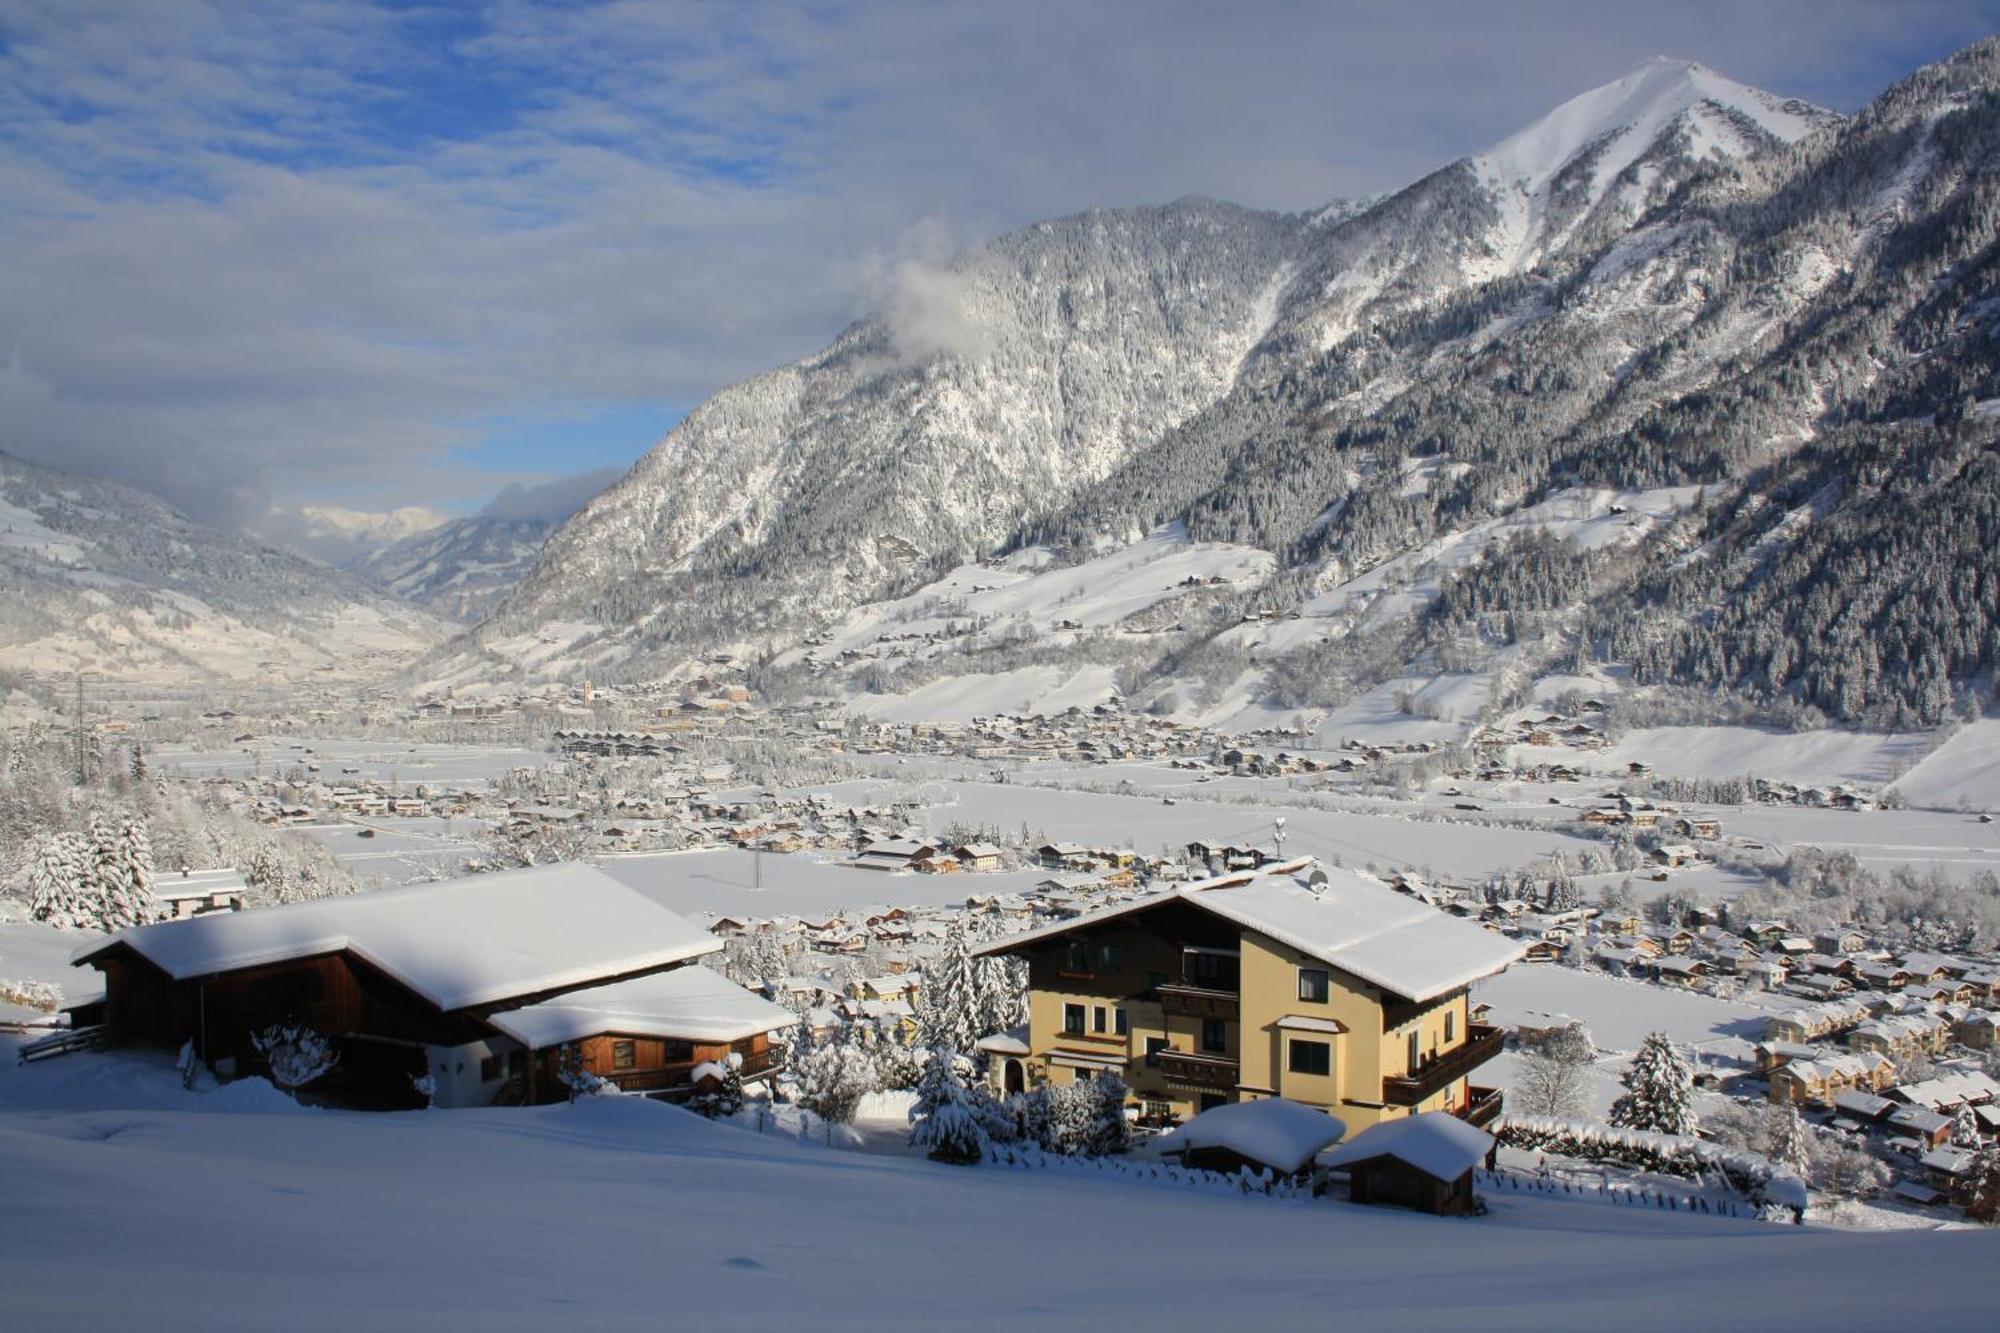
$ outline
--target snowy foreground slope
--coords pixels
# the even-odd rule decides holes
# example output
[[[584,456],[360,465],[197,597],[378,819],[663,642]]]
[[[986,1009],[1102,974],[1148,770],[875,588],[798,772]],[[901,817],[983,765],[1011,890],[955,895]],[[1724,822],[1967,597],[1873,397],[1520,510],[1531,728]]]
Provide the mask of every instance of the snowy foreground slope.
[[[1348,1327],[1532,1329],[1729,1327],[1953,1330],[1988,1327],[2000,1237],[1986,1231],[1846,1233],[1539,1198],[1501,1197],[1489,1218],[1454,1221],[1328,1202],[1299,1203],[1198,1194],[1089,1173],[965,1169],[796,1144],[706,1122],[675,1108],[625,1098],[543,1109],[377,1115],[299,1111],[259,1084],[184,1094],[164,1066],[122,1057],[75,1057],[0,1073],[0,1296],[9,1328],[539,1328],[1205,1328],[1301,1327],[1340,1314]]]

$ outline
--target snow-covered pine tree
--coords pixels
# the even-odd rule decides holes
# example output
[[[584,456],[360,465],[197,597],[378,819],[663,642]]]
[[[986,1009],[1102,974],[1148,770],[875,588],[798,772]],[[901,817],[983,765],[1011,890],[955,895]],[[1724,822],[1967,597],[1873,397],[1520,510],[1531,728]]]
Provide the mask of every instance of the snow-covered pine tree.
[[[1699,1123],[1693,1104],[1693,1070],[1664,1032],[1649,1033],[1621,1081],[1626,1090],[1611,1107],[1610,1123],[1615,1126],[1679,1135],[1693,1135]]]
[[[1129,1090],[1123,1079],[1114,1071],[1107,1070],[1099,1075],[1094,1084],[1095,1099],[1085,1149],[1092,1156],[1122,1155],[1130,1148],[1131,1130],[1125,1109]]]
[[[1976,1115],[1970,1102],[1961,1102],[1955,1113],[1949,1139],[1951,1146],[1974,1149],[1981,1147],[1984,1141]]]
[[[61,929],[104,929],[101,903],[91,869],[89,845],[82,835],[68,831],[42,838],[30,869],[31,917]]]
[[[919,996],[920,1038],[927,1047],[944,1046],[956,1051],[971,1050],[980,1036],[978,974],[970,954],[962,919],[952,922],[935,964],[926,968]]]
[[[1083,1152],[1087,1149],[1091,1129],[1096,1113],[1096,1095],[1092,1080],[1051,1085],[1047,1089],[1047,1118],[1043,1127],[1042,1146],[1048,1151],[1071,1155]]]
[[[956,1077],[956,1068],[961,1058],[957,1053],[944,1046],[933,1046],[925,1055],[921,1073],[915,1088],[916,1095],[908,1112],[908,1119],[913,1124],[928,1115],[948,1091],[947,1085]]]
[[[154,865],[148,828],[142,820],[128,820],[119,830],[115,843],[113,884],[107,889],[108,913],[126,924],[143,924],[157,918],[159,914],[158,904],[153,895]]]
[[[827,1121],[845,1123],[851,1121],[863,1096],[877,1088],[876,1074],[870,1054],[855,1041],[833,1041],[814,1045],[799,1061],[794,1071],[799,1091],[799,1102]]]
[[[1795,1104],[1787,1102],[1772,1111],[1766,1135],[1765,1151],[1770,1160],[1799,1176],[1801,1180],[1810,1179],[1812,1167],[1812,1144],[1810,1134]]]
[[[911,1109],[912,1126],[909,1143],[925,1151],[932,1159],[957,1164],[970,1164],[983,1159],[988,1141],[987,1131],[971,1102],[960,1058],[952,1051],[942,1046],[933,1049],[919,1087],[919,1097]]]
[[[260,895],[274,902],[285,902],[285,875],[281,859],[272,843],[266,840],[255,849],[245,870],[245,882]]]

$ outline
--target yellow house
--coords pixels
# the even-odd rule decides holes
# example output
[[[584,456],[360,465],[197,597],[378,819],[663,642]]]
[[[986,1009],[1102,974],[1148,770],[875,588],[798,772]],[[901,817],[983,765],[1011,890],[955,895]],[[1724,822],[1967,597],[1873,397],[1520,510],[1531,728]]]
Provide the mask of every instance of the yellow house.
[[[1471,1085],[1470,1074],[1501,1050],[1504,1032],[1470,1020],[1468,986],[1522,957],[1521,945],[1350,871],[1320,869],[1307,858],[1193,884],[988,944],[978,953],[1023,958],[1029,967],[1027,1051],[994,1060],[994,1082],[1003,1090],[1119,1072],[1150,1122],[1181,1120],[1218,1104],[1276,1096],[1332,1111],[1356,1131],[1382,1120],[1442,1109],[1485,1124],[1500,1113],[1499,1092]]]

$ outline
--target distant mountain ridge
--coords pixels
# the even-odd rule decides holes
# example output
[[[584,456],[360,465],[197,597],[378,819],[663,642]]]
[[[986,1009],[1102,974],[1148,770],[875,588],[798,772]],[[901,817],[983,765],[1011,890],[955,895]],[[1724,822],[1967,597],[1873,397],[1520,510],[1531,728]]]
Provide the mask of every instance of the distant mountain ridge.
[[[1703,687],[1852,722],[1918,726],[1982,703],[1999,663],[1990,459],[2000,388],[1995,362],[2000,43],[1990,39],[1909,76],[1852,119],[1742,85],[1689,61],[1651,60],[1493,145],[1382,199],[1283,216],[1202,200],[1040,222],[926,274],[902,304],[846,330],[825,352],[721,392],[551,537],[535,569],[481,626],[425,666],[438,680],[573,674],[644,676],[716,648],[784,667],[809,642],[847,642],[872,603],[935,597],[922,644],[872,640],[859,663],[814,665],[846,689],[902,689],[955,672],[1042,670],[1144,703],[1191,694],[1249,700],[1241,716],[1335,706],[1400,674],[1474,681],[1486,707],[1505,705],[1540,675],[1615,667],[1641,682]],[[1030,624],[948,613],[979,598],[978,564],[1009,553],[1008,574],[1041,579],[1159,533],[1267,553],[1229,568],[1267,571],[1094,627],[1055,612]]]
[[[0,666],[55,676],[81,670],[116,679],[159,681],[250,681],[278,678],[296,683],[322,671],[338,678],[380,675],[398,668],[445,637],[449,627],[435,616],[298,555],[195,523],[150,494],[104,480],[52,471],[0,454]]]

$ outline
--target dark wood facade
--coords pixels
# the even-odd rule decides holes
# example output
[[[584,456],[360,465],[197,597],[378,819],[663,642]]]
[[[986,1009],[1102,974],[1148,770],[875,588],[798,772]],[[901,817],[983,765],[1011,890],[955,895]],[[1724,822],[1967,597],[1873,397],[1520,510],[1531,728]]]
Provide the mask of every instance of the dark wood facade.
[[[1469,1169],[1454,1180],[1442,1181],[1392,1156],[1385,1155],[1351,1164],[1348,1168],[1351,1184],[1350,1199],[1357,1203],[1403,1207],[1434,1214],[1451,1215],[1469,1213],[1475,1208],[1472,1173]]]
[[[741,1057],[740,1074],[746,1082],[767,1078],[779,1068],[768,1033],[759,1033],[732,1043],[694,1042],[607,1032],[530,1053],[526,1082],[517,1092],[518,1099],[536,1104],[563,1100],[568,1094],[561,1076],[564,1068],[577,1068],[613,1083],[623,1090],[681,1100],[695,1091],[692,1072],[705,1062],[721,1062],[733,1053]]]
[[[491,1035],[491,1029],[471,1012],[444,1013],[385,973],[349,953],[332,953],[178,981],[131,949],[119,945],[95,960],[106,980],[106,1019],[114,1042],[176,1046],[192,1040],[197,1055],[210,1064],[233,1059],[245,1068],[257,1061],[250,1034],[280,1023],[298,1023],[335,1038],[362,1037],[415,1044],[459,1045]]]

